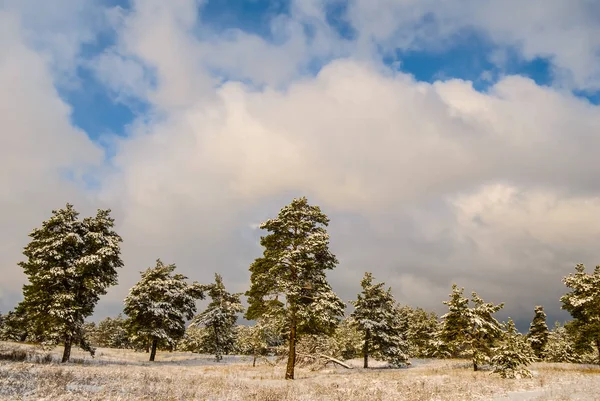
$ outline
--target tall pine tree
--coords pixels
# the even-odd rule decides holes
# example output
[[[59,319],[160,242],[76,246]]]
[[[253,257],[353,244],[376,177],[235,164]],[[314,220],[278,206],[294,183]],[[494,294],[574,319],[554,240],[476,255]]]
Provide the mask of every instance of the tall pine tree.
[[[195,317],[190,324],[191,327],[202,325],[207,329],[201,340],[201,347],[211,353],[215,355],[217,361],[222,360],[222,355],[233,351],[235,346],[237,313],[243,312],[244,309],[240,301],[241,293],[232,294],[226,291],[222,278],[219,274],[215,274],[215,283],[207,287],[207,293],[211,300],[206,309]]]
[[[561,297],[562,309],[568,310],[574,319],[566,325],[568,331],[576,340],[575,344],[577,349],[581,352],[589,352],[594,346],[598,353],[598,358],[597,363],[600,364],[600,266],[597,265],[593,273],[587,273],[583,264],[576,265],[576,272],[564,277],[563,282],[571,291]]]
[[[542,306],[536,306],[534,317],[530,325],[529,331],[527,335],[527,339],[536,357],[541,360],[544,359],[545,348],[548,342],[549,332],[546,320],[546,315]]]
[[[129,316],[128,323],[128,328],[134,340],[150,341],[151,346],[150,361],[154,361],[159,344],[174,346],[177,340],[183,337],[185,330],[185,321],[191,319],[196,311],[196,300],[204,298],[204,286],[197,283],[189,284],[184,280],[188,278],[181,274],[172,274],[176,268],[174,264],[166,265],[158,258],[156,266],[141,273],[141,280],[131,288],[129,294],[124,301],[125,305],[124,312]]]
[[[294,200],[280,211],[278,217],[266,221],[259,227],[271,233],[261,238],[260,242],[264,249],[263,256],[255,261],[250,267],[251,275],[251,289],[246,293],[250,305],[246,314],[247,319],[256,319],[260,317],[282,320],[287,328],[288,340],[288,358],[285,379],[293,379],[296,359],[296,342],[299,336],[306,333],[312,334],[331,333],[343,315],[344,304],[333,291],[327,281],[325,272],[334,268],[338,263],[337,258],[329,251],[329,237],[326,231],[329,221],[328,217],[322,213],[319,207],[309,205],[305,197]]]
[[[352,302],[355,308],[351,315],[351,321],[363,334],[363,367],[368,369],[368,358],[371,353],[387,360],[394,365],[398,366],[406,363],[408,358],[408,346],[402,335],[399,325],[396,304],[390,288],[384,289],[385,283],[373,283],[373,275],[367,271],[361,281],[362,292],[358,295],[357,300]]]
[[[18,315],[26,316],[27,333],[29,340],[48,345],[64,344],[62,362],[69,361],[72,344],[77,344],[93,353],[93,349],[86,343],[82,330],[85,318],[91,315],[100,296],[105,294],[108,287],[117,283],[117,269],[123,265],[120,255],[120,247],[121,237],[113,230],[114,221],[110,216],[110,210],[98,210],[96,217],[88,217],[82,220],[71,204],[67,204],[65,208],[52,211],[52,217],[42,223],[42,227],[32,231],[29,235],[32,239],[23,252],[27,260],[19,263],[28,277],[29,283],[23,286],[24,299],[17,307]]]

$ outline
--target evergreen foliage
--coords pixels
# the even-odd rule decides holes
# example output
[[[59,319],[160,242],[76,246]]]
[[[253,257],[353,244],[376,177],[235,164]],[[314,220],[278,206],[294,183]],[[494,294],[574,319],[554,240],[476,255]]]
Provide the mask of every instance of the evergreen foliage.
[[[450,300],[444,302],[449,308],[449,312],[441,317],[443,321],[440,337],[448,351],[453,357],[468,357],[472,360],[474,370],[477,371],[479,366],[489,362],[492,355],[494,346],[498,340],[502,338],[503,333],[500,323],[492,316],[505,305],[504,304],[494,305],[490,303],[486,303],[473,291],[471,301],[475,307],[469,308],[467,299],[462,296],[464,289],[459,289],[454,283],[450,296]]]
[[[351,319],[343,319],[334,332],[333,339],[336,345],[336,353],[332,353],[329,355],[345,359],[352,359],[360,357],[362,354],[364,335],[351,323]]]
[[[535,314],[530,326],[527,338],[532,349],[539,360],[544,359],[545,349],[548,341],[549,333],[548,327],[546,321],[546,315],[542,306],[535,306]]]
[[[514,322],[509,318],[508,322],[504,325],[506,329],[501,345],[495,350],[494,355],[491,359],[491,363],[494,369],[493,372],[498,374],[504,378],[519,378],[532,377],[532,373],[526,367],[534,362],[536,357],[526,340],[521,334],[517,332]]]
[[[351,315],[351,322],[357,329],[363,333],[363,348],[364,368],[368,368],[368,361],[369,355],[382,358],[397,366],[406,364],[408,357],[408,346],[402,335],[395,301],[390,288],[384,290],[385,283],[373,283],[373,275],[367,272],[361,281],[362,292],[358,295],[357,300],[352,302],[355,308]]]
[[[129,290],[129,294],[126,298],[124,311],[129,317],[127,325],[133,341],[148,342],[151,346],[150,361],[154,361],[158,345],[174,347],[177,341],[182,338],[185,332],[185,321],[192,318],[196,310],[196,300],[204,298],[204,286],[197,283],[189,284],[184,280],[188,278],[181,274],[174,274],[175,264],[165,265],[158,258],[156,266],[141,273],[141,280]]]
[[[245,318],[253,320],[258,318],[271,319],[284,323],[288,337],[288,358],[285,379],[293,379],[296,356],[296,345],[297,337],[306,334],[332,333],[344,311],[344,304],[333,291],[326,278],[325,272],[334,268],[338,263],[337,258],[329,251],[329,237],[326,230],[329,220],[319,207],[309,205],[307,199],[303,197],[292,201],[289,205],[282,208],[277,217],[261,224],[260,228],[270,232],[259,241],[264,248],[263,256],[255,260],[250,267],[251,275],[251,287],[247,293],[249,305]]]
[[[87,331],[87,336],[91,344],[101,347],[114,348],[119,348],[123,349],[132,347],[127,330],[127,321],[120,313],[116,318],[107,317],[96,324],[91,325]]]
[[[437,348],[436,337],[439,326],[438,315],[434,312],[428,312],[421,308],[412,308],[409,306],[405,305],[400,307],[397,314],[400,320],[401,331],[405,334],[409,349],[409,356],[416,358],[426,358],[435,357]]]
[[[23,287],[24,300],[17,306],[16,316],[26,316],[24,329],[27,333],[28,340],[48,346],[64,343],[63,362],[69,361],[71,346],[76,343],[93,354],[93,350],[85,340],[83,330],[84,319],[91,315],[100,296],[105,294],[108,287],[117,283],[117,269],[123,265],[120,256],[120,247],[121,237],[113,230],[114,221],[110,216],[110,210],[98,210],[96,217],[88,217],[82,220],[71,204],[67,204],[65,208],[52,211],[52,217],[30,233],[31,241],[25,248],[23,252],[27,260],[19,263],[30,282]]]
[[[456,284],[453,284],[449,300],[442,302],[449,307],[449,311],[445,315],[441,316],[442,324],[442,328],[439,333],[440,347],[443,353],[449,357],[455,358],[463,356],[466,348],[471,325],[471,312],[469,306],[469,299],[463,296],[464,289],[459,289]]]
[[[562,326],[559,322],[555,322],[554,328],[550,331],[547,344],[545,350],[545,360],[549,362],[562,363],[577,363],[581,361],[580,357],[576,351],[573,342],[564,326]]]
[[[566,327],[575,340],[575,345],[578,351],[582,353],[589,352],[595,347],[598,354],[596,363],[600,365],[600,266],[597,265],[593,273],[586,273],[584,264],[578,264],[575,272],[563,278],[563,283],[572,290],[561,297],[562,309],[566,310],[572,315],[573,319]]]
[[[227,292],[223,283],[222,278],[219,274],[215,274],[215,283],[206,287],[206,289],[211,301],[205,310],[194,318],[190,324],[192,327],[201,325],[207,328],[205,335],[201,339],[201,347],[207,350],[207,352],[215,355],[217,361],[222,360],[222,355],[227,354],[234,350],[236,333],[236,329],[237,313],[243,312],[244,309],[240,301],[241,293],[235,294],[231,294]]]
[[[27,320],[23,313],[23,308],[19,306],[13,311],[9,311],[6,315],[3,316],[3,324],[0,330],[0,340],[20,342],[25,342],[28,336],[27,327]]]

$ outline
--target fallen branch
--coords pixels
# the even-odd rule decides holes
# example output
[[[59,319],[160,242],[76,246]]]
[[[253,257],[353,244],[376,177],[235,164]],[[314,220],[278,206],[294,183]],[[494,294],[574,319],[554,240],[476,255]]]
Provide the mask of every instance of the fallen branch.
[[[312,354],[297,353],[298,356],[305,358],[313,359],[314,360],[323,359],[327,360],[327,362],[332,362],[341,366],[347,369],[352,369],[354,368],[345,363],[337,359],[327,355],[323,354],[312,355]]]

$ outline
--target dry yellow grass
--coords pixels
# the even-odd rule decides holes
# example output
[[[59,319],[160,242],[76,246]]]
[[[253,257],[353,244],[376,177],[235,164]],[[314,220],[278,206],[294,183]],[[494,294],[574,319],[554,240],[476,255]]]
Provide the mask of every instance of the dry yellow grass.
[[[217,364],[212,357],[186,353],[159,353],[156,363],[146,362],[147,354],[124,350],[99,349],[95,360],[75,349],[73,362],[67,364],[0,361],[0,399],[71,400],[320,400],[500,400],[508,399],[529,400],[600,400],[600,374],[598,368],[563,364],[538,364],[532,367],[535,374],[533,379],[517,380],[501,379],[485,371],[472,372],[464,361],[446,360],[422,361],[407,369],[345,369],[332,367],[318,371],[298,368],[296,381],[282,381],[284,367],[262,364],[252,369],[250,358],[226,357],[224,363]],[[19,348],[43,355],[44,351],[28,346],[0,342],[0,351]],[[61,350],[56,350],[52,353],[57,360]]]

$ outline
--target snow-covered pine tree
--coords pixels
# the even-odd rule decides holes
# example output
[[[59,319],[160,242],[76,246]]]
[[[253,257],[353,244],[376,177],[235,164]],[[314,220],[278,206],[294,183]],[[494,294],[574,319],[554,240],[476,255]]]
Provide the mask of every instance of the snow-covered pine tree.
[[[532,375],[527,366],[534,362],[536,358],[534,353],[525,339],[521,334],[517,332],[514,322],[509,318],[508,322],[504,326],[506,329],[500,346],[495,350],[494,355],[491,359],[491,363],[494,369],[493,372],[498,374],[504,378],[518,378],[531,377]]]
[[[439,326],[438,315],[434,312],[428,312],[419,307],[413,308],[407,305],[404,305],[399,308],[398,314],[401,320],[401,324],[402,330],[405,334],[409,347],[409,356],[419,358],[427,358],[435,356],[436,346],[436,336]]]
[[[370,354],[383,358],[392,364],[398,366],[406,364],[408,357],[408,346],[402,335],[397,312],[396,303],[390,289],[384,290],[385,283],[373,283],[373,275],[367,271],[361,281],[362,292],[358,294],[357,300],[352,302],[355,308],[350,317],[353,325],[363,333],[363,367],[368,369],[368,359]]]
[[[439,343],[440,352],[450,357],[455,358],[462,356],[466,348],[469,331],[471,324],[471,312],[469,308],[469,299],[463,296],[464,288],[458,288],[456,284],[452,284],[452,292],[449,296],[450,300],[442,302],[449,307],[449,311],[445,315],[441,316],[442,323],[442,327],[439,333],[440,345]]]
[[[351,322],[349,318],[342,320],[336,329],[333,338],[336,344],[337,349],[339,349],[339,357],[343,359],[353,359],[361,356],[363,345],[363,335]]]
[[[108,287],[117,283],[117,269],[123,265],[120,256],[120,247],[121,237],[113,230],[114,221],[110,216],[110,210],[98,210],[95,217],[88,217],[82,220],[71,204],[67,204],[65,208],[52,211],[52,216],[48,221],[44,221],[41,228],[35,229],[29,234],[32,240],[23,251],[28,260],[19,263],[28,277],[29,283],[23,286],[24,300],[16,307],[26,316],[28,337],[30,341],[38,342],[48,346],[64,343],[62,362],[69,361],[72,344],[77,344],[93,353],[93,349],[86,343],[82,329],[85,318],[91,315],[100,296],[105,294]]]
[[[185,352],[202,353],[206,352],[202,347],[202,338],[206,336],[207,328],[195,326],[193,327],[188,326],[185,331],[183,336],[178,342],[177,340],[176,349],[179,351]]]
[[[485,363],[489,363],[490,359],[493,354],[493,349],[496,343],[503,337],[503,333],[501,325],[492,315],[503,308],[504,304],[495,305],[491,303],[486,303],[473,291],[471,301],[476,305],[471,310],[470,332],[468,341],[469,349],[468,353],[471,357],[473,362],[474,371],[478,371],[478,366]]]
[[[9,311],[4,317],[4,321],[1,329],[0,330],[0,340],[22,342],[26,341],[28,336],[27,325],[27,320],[23,313],[22,305],[20,305],[13,311]]]
[[[492,315],[502,308],[505,304],[494,305],[490,303],[486,303],[473,291],[471,301],[474,305],[473,309],[468,307],[468,300],[462,296],[464,289],[458,289],[454,283],[450,300],[443,302],[449,306],[449,312],[441,317],[443,323],[440,337],[448,348],[450,353],[454,357],[465,356],[472,359],[474,371],[477,371],[479,366],[490,361],[495,343],[502,338],[503,331],[500,324]]]
[[[262,317],[270,319],[281,319],[287,328],[288,336],[288,358],[285,379],[293,379],[296,356],[296,345],[297,337],[304,334],[332,333],[344,311],[344,304],[334,292],[327,281],[325,271],[335,268],[338,262],[336,258],[329,250],[329,237],[325,228],[329,222],[328,217],[322,213],[319,207],[309,205],[306,197],[294,200],[280,211],[278,217],[266,221],[259,227],[271,233],[261,238],[261,244],[264,248],[263,256],[255,260],[250,267],[251,275],[251,287],[247,293],[249,305],[246,318],[252,320]]]
[[[594,346],[597,350],[598,356],[597,362],[600,366],[600,266],[597,265],[593,273],[587,273],[583,264],[576,265],[576,272],[563,278],[563,283],[572,290],[560,298],[562,304],[562,309],[566,310],[572,315],[573,319],[566,327],[575,339],[575,346],[581,352],[590,352]]]
[[[573,363],[580,363],[580,357],[575,350],[572,340],[564,327],[557,321],[549,334],[548,341],[545,350],[545,360],[549,362],[562,363],[562,362]]]
[[[222,278],[219,274],[215,274],[215,283],[205,287],[211,301],[203,312],[194,317],[190,326],[203,326],[207,328],[206,335],[202,337],[202,348],[215,355],[217,361],[222,361],[222,354],[227,354],[234,350],[236,331],[237,313],[243,312],[244,309],[240,301],[241,293],[232,294],[226,291]]]
[[[548,340],[549,332],[546,320],[546,315],[542,306],[536,306],[534,317],[530,325],[529,331],[527,335],[527,339],[536,357],[541,360],[544,359],[544,353]]]
[[[141,273],[141,280],[131,288],[124,302],[125,304],[124,312],[129,318],[127,324],[134,341],[149,341],[151,345],[150,361],[154,361],[159,343],[172,346],[185,334],[185,321],[191,319],[196,311],[196,299],[203,299],[205,286],[201,285],[196,282],[189,284],[184,280],[188,278],[181,274],[173,274],[176,268],[174,264],[166,265],[158,258],[156,266]]]
[[[92,337],[95,344],[101,347],[114,348],[128,348],[131,346],[127,331],[127,322],[120,313],[116,318],[107,317],[99,322],[94,328]]]

